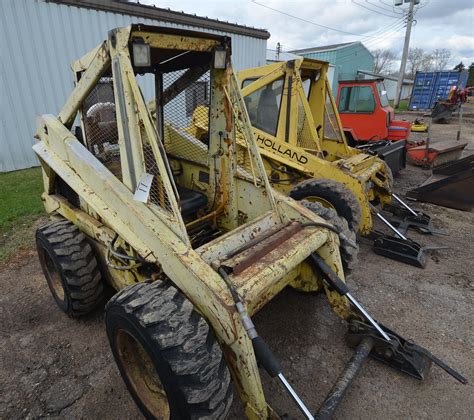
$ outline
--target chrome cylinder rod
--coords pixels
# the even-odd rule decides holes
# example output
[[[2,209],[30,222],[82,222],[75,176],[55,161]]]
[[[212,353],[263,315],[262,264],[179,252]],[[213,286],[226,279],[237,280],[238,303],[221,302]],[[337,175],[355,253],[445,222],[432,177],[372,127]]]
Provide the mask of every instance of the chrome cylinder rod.
[[[407,204],[399,197],[396,194],[392,193],[392,197],[397,201],[411,213],[415,216],[418,216],[418,213],[417,213]]]
[[[300,398],[286,379],[282,373],[278,373],[278,377],[281,382],[293,399],[297,404],[302,413],[305,415],[308,420],[314,420],[314,417]]]
[[[405,236],[383,216],[377,211],[376,212],[376,216],[381,220],[398,236],[402,239],[406,241],[407,239],[407,237]]]
[[[345,295],[350,301],[360,312],[379,333],[385,340],[390,341],[389,337],[385,332],[379,325],[368,313],[357,301],[350,293],[346,293]]]

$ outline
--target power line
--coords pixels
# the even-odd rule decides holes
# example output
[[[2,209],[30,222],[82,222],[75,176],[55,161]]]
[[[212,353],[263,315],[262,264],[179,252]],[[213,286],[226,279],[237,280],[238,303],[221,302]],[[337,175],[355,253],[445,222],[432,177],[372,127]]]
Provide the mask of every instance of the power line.
[[[375,3],[370,2],[369,0],[365,0],[366,2],[374,6],[375,7],[385,11],[387,11],[396,15],[403,15],[403,11],[402,10],[398,10],[393,7],[393,4],[392,6],[388,5],[388,7],[386,7],[380,6]],[[380,4],[387,6],[382,0],[379,0]]]
[[[396,31],[405,25],[405,15],[399,16],[396,21],[385,27],[369,35],[355,34],[351,32],[341,30],[316,23],[271,7],[260,3],[256,0],[252,0],[253,3],[268,9],[292,18],[317,26],[343,33],[365,38],[368,40],[364,41],[367,45],[359,45],[356,50],[338,58],[342,59],[354,56],[354,52],[361,51],[365,49],[373,48],[377,44],[386,39],[385,35],[386,33]],[[343,60],[337,62],[345,62],[350,60]]]
[[[362,4],[358,3],[354,0],[352,0],[352,3],[358,6],[375,13],[392,18],[398,18],[398,16],[394,16],[393,14],[390,15],[373,9],[366,6]],[[372,4],[371,2],[370,4]]]
[[[384,35],[388,32],[392,32],[397,31],[405,26],[405,20],[403,19],[398,22],[396,22],[388,27],[385,31],[372,39],[366,41],[361,45],[356,48],[358,49],[353,50],[349,53],[338,57],[338,63],[343,63],[351,60],[343,60],[346,58],[353,57],[354,53],[361,51],[365,49],[369,49],[374,47],[381,42],[388,38]]]
[[[324,25],[299,17],[271,7],[261,3],[255,0],[250,0],[254,3],[260,6],[276,12],[284,15],[307,23],[316,26],[324,28],[330,30],[346,34],[361,37],[370,38],[371,36],[361,34],[357,34],[352,32],[345,31],[335,28]]]

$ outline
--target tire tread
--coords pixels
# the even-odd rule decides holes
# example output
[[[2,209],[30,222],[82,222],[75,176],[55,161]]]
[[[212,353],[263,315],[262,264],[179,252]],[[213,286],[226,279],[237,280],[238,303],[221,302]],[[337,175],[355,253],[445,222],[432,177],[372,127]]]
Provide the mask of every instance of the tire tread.
[[[68,315],[72,317],[80,317],[92,311],[102,301],[104,288],[97,260],[85,234],[80,231],[78,227],[68,220],[54,220],[39,228],[37,232],[37,243],[47,243],[52,250],[56,264],[60,267],[62,279],[66,286],[65,291],[70,300]]]
[[[226,362],[219,345],[215,339],[212,331],[207,323],[194,309],[192,303],[183,296],[169,281],[157,281],[152,283],[142,283],[130,286],[118,293],[107,303],[106,312],[113,306],[118,305],[130,316],[134,317],[147,332],[147,336],[151,337],[161,351],[161,355],[173,373],[178,379],[181,391],[188,405],[189,414],[191,419],[216,419],[225,417],[230,408],[233,394],[230,375]]]

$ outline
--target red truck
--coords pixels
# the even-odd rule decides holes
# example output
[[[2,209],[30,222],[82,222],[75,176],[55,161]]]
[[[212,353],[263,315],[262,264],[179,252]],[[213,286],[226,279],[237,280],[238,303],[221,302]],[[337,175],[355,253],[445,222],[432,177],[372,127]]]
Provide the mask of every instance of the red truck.
[[[381,158],[385,160],[395,174],[405,167],[406,161],[406,142],[410,133],[411,122],[394,119],[394,110],[389,104],[385,88],[382,79],[367,79],[365,80],[339,81],[337,96],[336,100],[341,121],[349,145],[377,153]]]

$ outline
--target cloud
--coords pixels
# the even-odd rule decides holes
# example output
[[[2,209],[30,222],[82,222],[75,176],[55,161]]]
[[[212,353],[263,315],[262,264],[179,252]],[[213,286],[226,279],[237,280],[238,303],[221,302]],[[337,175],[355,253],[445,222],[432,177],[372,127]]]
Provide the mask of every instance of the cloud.
[[[361,40],[369,49],[388,48],[401,55],[405,31],[403,20],[397,14],[401,7],[391,8],[392,0],[299,0],[295,1],[281,0],[256,0],[266,6],[309,21],[337,29],[343,32],[323,28],[263,7],[249,0],[199,0],[182,0],[178,2],[169,0],[143,0],[140,2],[195,14],[269,30],[271,37],[268,42],[268,48],[275,48],[277,41],[287,50]],[[467,0],[421,0],[421,6],[415,15],[416,23],[413,28],[410,45],[422,48],[428,51],[438,48],[448,48],[452,53],[450,67],[462,60],[467,64],[474,61],[473,0]]]

